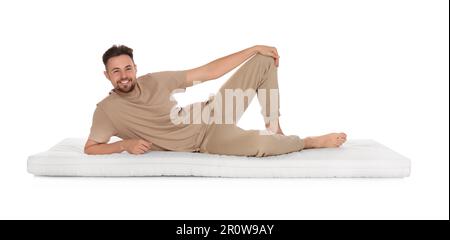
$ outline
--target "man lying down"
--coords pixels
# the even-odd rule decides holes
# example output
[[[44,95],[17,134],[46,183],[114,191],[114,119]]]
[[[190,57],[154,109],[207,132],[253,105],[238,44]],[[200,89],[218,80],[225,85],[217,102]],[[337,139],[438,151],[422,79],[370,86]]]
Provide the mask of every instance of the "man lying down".
[[[302,138],[295,135],[284,135],[279,123],[279,100],[277,68],[279,64],[279,56],[276,48],[262,45],[257,45],[218,59],[196,68],[186,70],[154,72],[137,77],[137,67],[133,59],[133,49],[123,45],[114,45],[103,54],[103,61],[105,68],[104,74],[114,87],[104,99],[98,103],[94,113],[90,134],[84,148],[85,154],[108,154],[126,151],[131,154],[143,154],[150,151],[179,151],[244,156],[254,156],[259,157],[283,154],[310,148],[319,148],[340,147],[346,140],[346,133],[330,133],[325,135]],[[218,92],[207,100],[180,107],[172,95],[198,83],[216,79],[244,63],[223,85]],[[255,95],[261,107],[261,112],[265,122],[266,130],[243,130],[236,125]],[[113,135],[123,140],[112,143],[108,142]]]

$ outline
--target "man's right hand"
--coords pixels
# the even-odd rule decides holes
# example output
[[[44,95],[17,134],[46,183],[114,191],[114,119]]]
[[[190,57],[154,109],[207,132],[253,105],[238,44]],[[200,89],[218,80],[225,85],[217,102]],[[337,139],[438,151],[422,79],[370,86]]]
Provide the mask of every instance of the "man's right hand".
[[[131,154],[142,154],[147,152],[151,150],[151,145],[153,144],[144,140],[138,139],[125,139],[127,140],[122,140],[121,145],[123,149],[124,150]]]
[[[279,57],[278,52],[276,48],[274,47],[262,45],[257,45],[255,46],[257,50],[260,54],[274,58],[276,67],[280,66],[279,65],[279,61],[280,55]]]

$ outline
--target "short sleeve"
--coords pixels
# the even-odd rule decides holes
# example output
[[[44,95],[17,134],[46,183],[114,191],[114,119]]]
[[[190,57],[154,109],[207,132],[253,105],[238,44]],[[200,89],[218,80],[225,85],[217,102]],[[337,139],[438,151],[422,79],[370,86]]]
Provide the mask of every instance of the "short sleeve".
[[[188,84],[186,81],[186,71],[188,70],[183,70],[181,71],[166,71],[162,72],[152,73],[152,76],[158,81],[163,84],[164,87],[170,92],[171,92],[177,89],[184,90],[188,87],[192,86],[192,84]]]
[[[93,140],[99,143],[105,143],[109,142],[110,138],[116,134],[116,130],[111,121],[104,111],[99,107],[97,106],[93,116],[92,125],[90,131],[89,139]]]

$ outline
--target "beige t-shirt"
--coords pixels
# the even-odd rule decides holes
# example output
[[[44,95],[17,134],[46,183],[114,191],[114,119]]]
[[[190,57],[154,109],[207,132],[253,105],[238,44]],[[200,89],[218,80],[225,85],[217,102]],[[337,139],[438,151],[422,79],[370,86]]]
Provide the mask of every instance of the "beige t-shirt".
[[[193,106],[179,107],[175,99],[170,99],[174,90],[179,89],[177,92],[185,91],[185,88],[193,85],[186,82],[186,71],[165,71],[146,74],[138,78],[135,88],[130,93],[123,93],[119,91],[111,91],[109,96],[99,102],[93,116],[93,120],[89,138],[90,139],[100,143],[107,143],[112,135],[125,139],[142,139],[152,143],[152,150],[161,151],[198,151],[208,126],[204,121],[200,121],[185,123],[173,122],[170,115],[174,107],[179,116],[185,116],[188,112],[192,121],[195,113]],[[207,106],[209,101],[195,103],[190,105],[199,104],[203,107]]]

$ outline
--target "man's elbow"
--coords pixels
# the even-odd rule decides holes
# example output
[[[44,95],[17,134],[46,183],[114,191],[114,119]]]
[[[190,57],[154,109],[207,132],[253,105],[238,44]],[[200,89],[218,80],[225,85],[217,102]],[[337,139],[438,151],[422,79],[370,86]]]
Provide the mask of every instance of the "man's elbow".
[[[188,85],[188,86],[192,86],[198,83],[202,83],[211,80],[217,79],[219,74],[218,72],[213,69],[208,65],[204,65],[204,66],[192,69],[187,71],[186,81]]]
[[[84,146],[84,153],[89,155],[93,155],[97,154],[97,153],[100,149],[98,148],[100,144],[100,143],[94,140],[90,139],[89,138]]]
[[[95,149],[93,149],[94,146],[92,145],[84,148],[84,153],[88,155],[97,155],[97,151],[96,153]]]
[[[88,149],[90,148],[85,148],[84,150],[84,154],[90,155],[94,155],[95,154]]]

